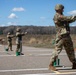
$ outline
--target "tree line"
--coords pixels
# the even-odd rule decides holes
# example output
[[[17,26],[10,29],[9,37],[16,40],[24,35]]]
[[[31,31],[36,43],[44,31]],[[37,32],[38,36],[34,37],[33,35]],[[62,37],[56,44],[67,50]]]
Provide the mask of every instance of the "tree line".
[[[24,32],[28,32],[28,34],[43,34],[41,35],[46,34],[56,34],[56,31],[55,26],[32,26],[34,25],[27,26],[16,26],[10,25],[12,26],[8,26],[0,27],[0,34],[7,34],[8,32],[12,32],[10,33],[15,34],[16,30],[17,27],[20,27],[23,33]],[[71,34],[76,34],[76,26],[70,28],[71,32]]]

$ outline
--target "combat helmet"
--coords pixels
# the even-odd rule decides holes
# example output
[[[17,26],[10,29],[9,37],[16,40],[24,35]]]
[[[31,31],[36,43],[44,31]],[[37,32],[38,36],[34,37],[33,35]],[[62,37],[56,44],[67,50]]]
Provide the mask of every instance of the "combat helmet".
[[[55,10],[65,9],[64,8],[64,6],[62,4],[58,4],[55,6]]]
[[[22,30],[19,28],[16,29],[17,33],[18,32]]]

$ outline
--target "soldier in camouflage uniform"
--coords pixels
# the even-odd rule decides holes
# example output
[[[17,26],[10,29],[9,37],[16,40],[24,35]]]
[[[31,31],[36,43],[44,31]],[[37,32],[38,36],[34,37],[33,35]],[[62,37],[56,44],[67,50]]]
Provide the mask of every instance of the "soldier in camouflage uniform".
[[[16,41],[17,47],[16,52],[16,56],[20,55],[24,55],[22,52],[22,35],[23,37],[26,33],[27,35],[27,32],[23,33],[21,33],[21,29],[20,28],[17,28],[16,32],[17,30],[16,35]]]
[[[72,69],[76,69],[76,64],[75,55],[74,51],[73,44],[72,40],[70,36],[70,30],[69,23],[71,23],[75,21],[76,20],[76,16],[64,16],[63,13],[64,6],[60,4],[57,4],[55,7],[56,15],[55,13],[54,20],[53,18],[56,28],[56,35],[55,46],[55,50],[52,54],[50,64],[49,65],[49,69],[52,70],[56,71],[57,69],[53,66],[54,62],[58,56],[59,54],[62,50],[63,46],[64,46],[65,49],[69,59],[72,63]]]
[[[7,36],[8,46],[8,50],[13,51],[12,48],[12,39],[14,36],[10,34],[12,33],[8,32]]]

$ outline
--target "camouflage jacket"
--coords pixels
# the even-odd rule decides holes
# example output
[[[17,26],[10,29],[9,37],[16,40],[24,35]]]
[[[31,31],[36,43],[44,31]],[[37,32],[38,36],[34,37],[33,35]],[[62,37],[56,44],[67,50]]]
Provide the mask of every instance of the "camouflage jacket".
[[[7,41],[11,42],[13,37],[15,36],[11,35],[7,35]]]
[[[75,21],[76,19],[74,16],[65,16],[62,14],[60,14],[56,13],[53,19],[56,27],[56,32],[58,37],[59,36],[66,34],[70,34],[70,30],[69,23],[71,23]]]
[[[22,36],[26,35],[25,34],[20,32],[16,32],[16,41],[22,41]]]

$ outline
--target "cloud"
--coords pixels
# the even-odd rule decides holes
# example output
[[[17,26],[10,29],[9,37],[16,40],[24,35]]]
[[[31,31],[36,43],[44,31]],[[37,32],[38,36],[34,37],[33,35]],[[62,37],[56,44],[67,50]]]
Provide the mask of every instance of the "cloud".
[[[25,9],[21,7],[17,8],[16,7],[11,10],[13,11],[25,11]]]
[[[76,10],[75,10],[68,12],[68,14],[72,15],[76,15]]]
[[[8,22],[7,25],[17,25],[17,23],[15,22]]]
[[[6,26],[5,24],[0,24],[1,27]]]
[[[47,18],[43,17],[40,17],[40,19],[45,20]]]
[[[16,22],[9,22],[5,24],[0,24],[1,27],[5,26],[16,25],[16,27],[18,23]]]
[[[12,19],[15,18],[19,18],[13,13],[12,13],[7,17]]]

